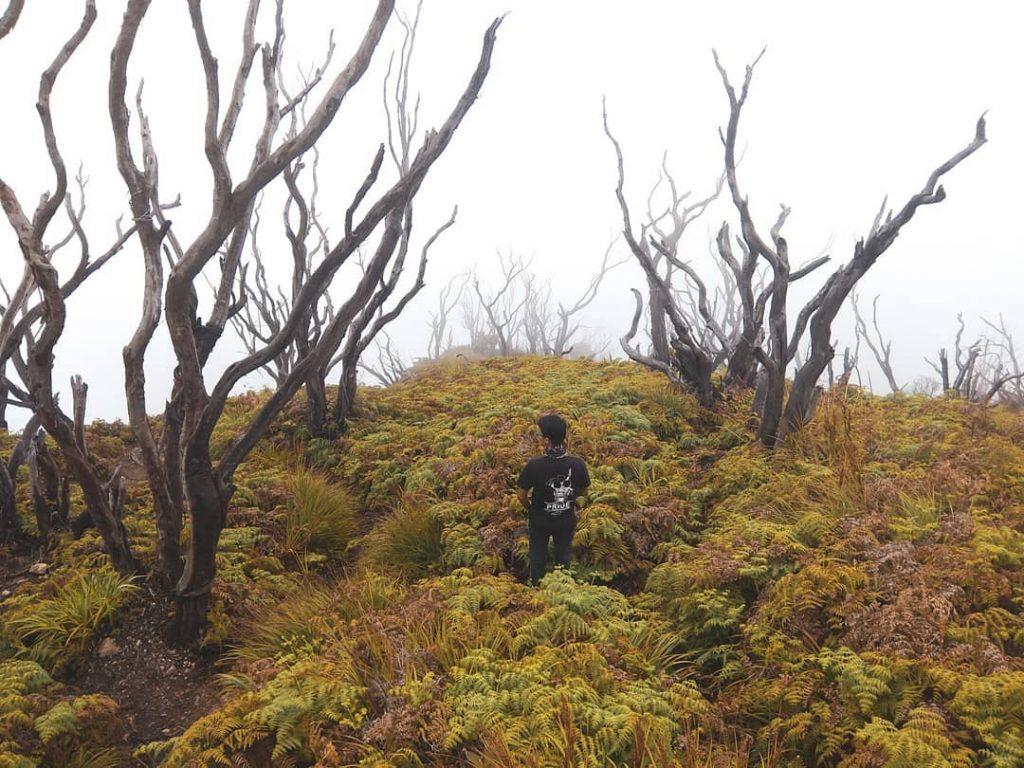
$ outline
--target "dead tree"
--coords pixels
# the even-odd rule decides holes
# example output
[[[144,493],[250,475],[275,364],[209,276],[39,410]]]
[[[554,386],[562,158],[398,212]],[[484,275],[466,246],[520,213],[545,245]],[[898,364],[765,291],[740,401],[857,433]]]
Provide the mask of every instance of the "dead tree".
[[[434,360],[439,359],[444,351],[452,346],[453,338],[453,332],[450,326],[451,314],[462,299],[464,290],[472,274],[468,272],[454,277],[439,293],[436,309],[432,311],[429,318],[430,334],[427,345],[427,359]]]
[[[525,305],[522,330],[530,353],[561,357],[571,354],[581,327],[578,316],[594,302],[605,278],[610,271],[624,264],[625,260],[611,262],[617,239],[613,239],[607,246],[601,264],[575,302],[569,304],[560,300],[553,302],[550,283],[540,290],[535,288],[536,276],[524,275],[524,289],[528,298]]]
[[[802,269],[792,270],[786,241],[781,232],[791,210],[783,205],[770,231],[771,244],[760,235],[751,215],[748,200],[741,192],[737,173],[736,142],[741,111],[748,95],[750,82],[757,60],[748,67],[741,92],[737,95],[715,53],[715,58],[730,104],[729,120],[721,136],[725,150],[725,173],[732,201],[740,220],[740,236],[745,259],[741,265],[732,255],[727,227],[723,226],[718,239],[720,253],[733,271],[740,287],[745,319],[739,352],[740,363],[734,367],[736,380],[748,382],[753,372],[744,358],[749,354],[760,366],[754,403],[760,415],[759,438],[771,447],[776,441],[783,412],[787,368],[799,349],[804,327],[798,323],[791,336],[788,328],[787,297],[790,283],[816,269],[828,260],[827,256],[818,257]],[[760,259],[770,266],[771,281],[755,300],[748,285]]]
[[[518,281],[530,265],[521,258],[510,254],[507,258],[499,252],[498,256],[501,272],[498,289],[487,294],[486,298],[478,277],[473,278],[473,288],[478,301],[477,307],[469,312],[464,313],[464,320],[471,337],[471,346],[477,351],[473,336],[483,336],[482,327],[495,339],[497,352],[500,356],[508,356],[514,353],[516,339],[523,323],[523,312],[526,305],[528,294],[520,298],[515,289]]]
[[[544,280],[530,268],[529,262],[519,257],[498,255],[502,272],[497,289],[488,290],[482,286],[479,277],[472,275],[474,294],[462,302],[462,323],[469,336],[468,346],[475,354],[508,356],[517,353],[562,357],[572,353],[583,327],[580,316],[594,301],[607,274],[625,262],[611,262],[616,240],[612,240],[607,247],[600,266],[572,304],[556,296],[550,280]],[[438,342],[442,335],[432,330],[431,351],[436,357],[442,350]],[[446,315],[445,303],[454,304],[447,296],[441,295],[439,311],[433,318]],[[443,332],[447,321],[436,329]]]
[[[119,169],[128,190],[147,269],[142,318],[125,356],[130,418],[153,491],[158,518],[160,568],[165,577],[177,576],[175,634],[181,642],[196,638],[203,628],[216,569],[216,552],[234,489],[233,474],[287,403],[336,354],[349,327],[386,272],[402,236],[405,212],[437,158],[444,152],[485,83],[500,18],[487,29],[477,67],[451,112],[437,130],[428,131],[406,170],[357,215],[378,180],[382,162],[376,160],[348,206],[343,234],[326,252],[304,282],[283,325],[267,341],[235,361],[208,388],[203,370],[231,315],[239,311],[240,264],[257,195],[311,148],[330,126],[349,92],[364,75],[393,11],[394,0],[379,0],[361,41],[346,66],[329,82],[304,125],[293,135],[277,141],[279,122],[310,97],[321,77],[284,102],[278,80],[284,37],[281,1],[276,4],[274,41],[260,46],[253,41],[259,0],[251,0],[243,27],[243,54],[226,104],[222,109],[217,61],[211,49],[199,0],[187,2],[206,88],[205,153],[213,175],[213,193],[208,220],[194,240],[177,248],[164,286],[161,258],[161,242],[174,234],[159,211],[154,159],[138,165],[129,138],[129,119],[125,100],[128,65],[150,0],[130,0],[111,56],[110,111]],[[220,456],[211,455],[211,439],[233,388],[242,378],[262,368],[301,338],[306,309],[326,294],[338,269],[380,229],[379,242],[363,273],[315,341],[299,358]],[[160,444],[155,439],[145,410],[143,360],[160,315],[161,300],[176,363]],[[228,161],[228,150],[245,101],[249,72],[258,53],[261,60],[264,123],[247,168],[237,178]],[[197,317],[196,280],[223,250],[213,310],[205,321]],[[183,569],[178,552],[182,513],[188,513],[191,534]]]
[[[36,419],[59,449],[68,472],[81,487],[89,520],[95,525],[116,569],[125,574],[137,570],[117,504],[111,503],[110,480],[104,481],[85,449],[81,427],[60,408],[53,384],[54,353],[67,321],[66,299],[85,281],[116,254],[136,229],[120,233],[113,246],[94,259],[83,224],[84,202],[76,209],[68,192],[68,173],[56,134],[50,104],[53,89],[63,69],[89,33],[97,16],[94,0],[86,0],[80,24],[41,76],[36,107],[41,121],[45,148],[56,179],[53,189],[44,194],[30,218],[16,193],[6,181],[0,179],[0,203],[14,232],[26,266],[19,285],[10,295],[0,325],[0,370],[6,370],[9,363],[18,368],[25,385],[16,398],[18,403],[31,409]],[[62,283],[54,259],[57,250],[74,241],[80,248],[78,263]],[[70,233],[48,246],[46,242],[50,228],[62,206],[70,223]],[[35,444],[35,472],[47,489],[41,496],[44,504],[48,502],[49,481],[40,477],[42,443]],[[84,200],[85,181],[79,174],[78,184]],[[11,379],[4,380],[9,393],[13,389]],[[37,294],[40,298],[35,304],[30,303]]]
[[[983,348],[983,340],[980,336],[968,346],[964,345],[963,337],[966,327],[962,314],[958,312],[957,319],[958,328],[955,335],[953,349],[953,370],[951,370],[948,350],[944,347],[938,351],[937,362],[926,360],[939,375],[942,392],[951,397],[968,400],[973,400],[979,386],[977,364]]]
[[[382,339],[377,339],[375,343],[377,354],[377,364],[371,364],[364,359],[359,361],[359,367],[382,386],[386,387],[397,383],[405,378],[408,374],[408,369],[403,360],[401,355],[393,345],[390,336],[385,332],[381,332]]]
[[[258,344],[264,344],[283,326],[314,269],[330,248],[330,240],[318,206],[320,154],[314,144],[309,173],[305,173],[307,157],[300,157],[282,172],[287,192],[282,219],[292,258],[292,274],[290,290],[269,284],[259,238],[259,212],[257,208],[250,234],[253,284],[243,281],[247,296],[240,312],[231,319],[236,331],[251,354]],[[309,430],[315,436],[340,431],[354,404],[360,357],[385,326],[394,320],[424,285],[427,251],[441,233],[453,224],[455,215],[429,239],[421,254],[420,267],[413,285],[390,309],[384,305],[396,290],[402,276],[412,236],[412,206],[404,211],[402,232],[388,278],[382,277],[372,294],[350,324],[340,351],[305,381]],[[409,78],[420,13],[420,4],[411,20],[397,15],[405,33],[396,65],[393,58],[384,82],[384,110],[388,127],[387,147],[398,175],[408,173],[417,129],[419,98],[410,106]],[[308,306],[293,345],[288,346],[265,370],[279,384],[295,364],[315,345],[335,313],[330,294],[325,292],[318,306]],[[328,418],[327,378],[335,368],[341,368],[332,417]],[[305,103],[291,113],[289,136],[294,136],[307,121]],[[360,265],[365,270],[367,263],[358,249]],[[374,168],[384,159],[383,147]],[[283,88],[283,78],[278,74],[279,87]],[[328,49],[327,63],[333,49]]]
[[[459,308],[460,314],[460,322],[468,337],[466,345],[447,346],[445,353],[455,352],[456,356],[463,355],[466,350],[475,355],[486,357],[494,356],[499,354],[497,337],[492,331],[487,317],[475,296],[465,295],[462,300]]]
[[[449,220],[439,227],[424,244],[420,252],[419,264],[414,283],[393,305],[385,309],[385,304],[395,291],[403,272],[412,228],[411,206],[405,213],[406,221],[394,261],[387,279],[381,279],[375,291],[352,321],[340,353],[330,362],[324,373],[339,364],[341,372],[334,408],[333,419],[335,430],[343,428],[355,404],[359,363],[368,347],[383,329],[400,315],[408,304],[425,285],[425,275],[430,248],[443,233],[455,223],[458,209],[454,210]],[[385,365],[381,364],[383,370],[393,369],[397,362],[392,354]]]
[[[881,331],[878,318],[878,304],[879,296],[876,295],[872,303],[871,329],[869,329],[865,320],[859,310],[856,291],[851,293],[851,302],[855,319],[855,334],[858,341],[863,340],[868,347],[885,377],[891,392],[895,395],[903,390],[898,383],[894,374],[891,358],[892,341],[886,339]]]
[[[616,193],[623,220],[623,235],[627,244],[643,270],[657,304],[651,311],[651,328],[652,350],[650,355],[644,354],[633,342],[643,310],[642,296],[634,289],[637,308],[629,331],[620,341],[623,350],[631,359],[665,373],[674,382],[692,390],[702,404],[710,406],[715,398],[715,389],[711,377],[714,370],[714,351],[701,344],[702,333],[688,321],[674,300],[669,279],[660,274],[648,244],[657,243],[657,253],[667,258],[690,222],[707,207],[698,208],[691,212],[676,213],[673,219],[673,242],[663,237],[660,242],[649,237],[650,223],[642,225],[638,239],[634,231],[629,207],[624,194],[625,175],[623,154],[619,143],[610,130],[606,108],[603,112],[604,130],[615,150],[618,170]],[[660,316],[662,312],[666,315],[674,333],[671,342],[661,343]],[[679,195],[672,204],[678,208]]]
[[[520,326],[523,343],[523,351],[531,355],[544,354],[550,349],[554,318],[551,304],[552,292],[550,281],[546,281],[541,285],[538,276],[530,271],[522,275],[519,282],[523,293],[523,314]]]
[[[382,338],[375,341],[377,360],[376,364],[371,364],[362,359],[358,366],[382,386],[386,387],[397,383],[408,376],[409,370],[403,360],[401,355],[386,332],[381,333]]]
[[[926,360],[939,376],[942,393],[949,397],[987,405],[1001,395],[1011,402],[1019,402],[1024,371],[1020,369],[1012,337],[1001,316],[998,325],[983,318],[983,322],[997,333],[995,339],[980,335],[968,345],[964,340],[966,325],[962,314],[958,314],[952,357],[946,347],[940,348],[936,361]],[[1003,390],[1010,385],[1008,396]]]
[[[411,197],[402,214],[402,230],[389,274],[380,278],[373,292],[351,322],[340,351],[317,375],[325,379],[332,368],[338,365],[340,372],[332,419],[334,432],[342,431],[355,404],[360,361],[368,348],[388,324],[397,319],[416,295],[423,289],[429,252],[434,243],[455,223],[458,209],[428,237],[421,248],[417,271],[413,283],[391,306],[386,306],[400,285],[412,240],[414,219]],[[392,57],[383,85],[383,105],[387,128],[387,148],[399,176],[408,174],[412,160],[412,150],[418,130],[420,96],[411,101],[410,87],[412,63],[422,7],[420,0],[411,20],[397,14],[404,33],[397,61]],[[382,370],[386,371],[401,363],[392,355],[381,360]]]
[[[985,142],[984,119],[979,120],[974,141],[933,172],[922,191],[913,197],[898,211],[880,211],[867,237],[856,245],[852,259],[832,273],[815,296],[800,310],[790,329],[787,302],[789,284],[811,273],[829,260],[825,255],[813,259],[802,268],[792,269],[783,227],[791,211],[782,205],[766,239],[754,223],[747,198],[741,192],[737,175],[736,142],[740,115],[747,98],[756,61],[749,66],[738,94],[716,54],[715,59],[730,105],[729,121],[721,136],[725,150],[725,177],[740,224],[739,245],[744,257],[735,258],[727,224],[720,229],[717,241],[719,254],[735,281],[742,317],[740,334],[731,334],[723,326],[703,280],[689,264],[678,257],[673,239],[651,237],[644,227],[638,240],[633,233],[629,209],[623,194],[624,177],[621,147],[608,129],[606,114],[604,127],[616,151],[619,169],[617,195],[623,216],[625,237],[650,283],[657,288],[673,331],[673,359],[666,361],[657,341],[657,321],[652,327],[652,355],[645,355],[631,342],[638,328],[640,308],[622,344],[629,357],[665,372],[695,392],[702,403],[711,404],[716,396],[711,375],[723,357],[728,361],[727,382],[748,386],[757,379],[754,403],[760,417],[759,438],[768,446],[774,446],[780,437],[798,428],[811,417],[819,394],[818,383],[836,352],[831,343],[831,325],[843,303],[858,281],[889,246],[920,206],[940,202],[945,194],[938,180]],[[685,274],[692,286],[689,312],[675,304],[671,285],[659,274],[648,248],[648,242],[671,266]],[[788,371],[808,329],[811,341],[807,357],[797,365],[790,394],[786,396]],[[755,291],[754,284],[762,264],[769,268],[770,279]]]
[[[972,399],[983,405],[990,405],[994,401],[1013,401],[1012,393],[1008,398],[1003,390],[1007,385],[1014,384],[1020,381],[1024,373],[1008,370],[1005,360],[999,349],[995,348],[993,340],[986,337],[977,367],[976,386],[972,393]]]
[[[735,147],[740,114],[747,98],[756,60],[749,66],[738,94],[716,54],[715,59],[730,104],[730,117],[722,138],[725,149],[726,174],[734,206],[739,214],[742,238],[753,255],[769,264],[774,276],[767,322],[767,349],[760,345],[753,350],[764,371],[764,391],[759,437],[768,447],[774,446],[780,437],[799,428],[812,417],[819,393],[818,384],[835,352],[831,342],[832,324],[842,305],[859,280],[895,240],[903,226],[911,220],[920,206],[942,202],[946,193],[938,180],[985,143],[985,117],[979,118],[973,141],[932,172],[920,193],[914,195],[897,211],[887,210],[884,202],[867,236],[856,244],[852,258],[829,276],[815,296],[800,310],[790,332],[787,315],[786,290],[791,278],[787,243],[781,232],[790,210],[783,205],[770,232],[770,244],[759,233],[737,181]],[[788,398],[786,394],[786,372],[806,329],[810,335],[810,350],[806,360],[796,369]]]
[[[753,351],[762,337],[764,308],[777,285],[763,286],[755,254],[741,241],[745,256],[741,264],[733,255],[728,226],[723,224],[717,239],[719,255],[725,267],[718,268],[724,278],[723,287],[712,294],[704,280],[693,266],[679,257],[679,244],[686,229],[718,196],[722,182],[711,196],[686,205],[690,193],[680,193],[664,162],[659,186],[666,179],[671,200],[664,213],[656,214],[650,205],[655,191],[649,196],[647,221],[641,226],[639,237],[634,234],[630,210],[624,194],[624,162],[621,146],[609,129],[606,111],[604,117],[605,131],[614,148],[618,165],[617,197],[623,218],[625,240],[644,271],[650,290],[651,354],[644,354],[633,340],[639,328],[639,315],[620,342],[626,354],[637,362],[665,373],[675,382],[693,391],[703,405],[712,406],[718,394],[711,376],[723,362],[728,364],[727,382],[750,386],[757,364]],[[808,274],[825,261],[825,256],[786,277],[786,283]],[[683,274],[685,288],[681,292],[672,285],[673,270]],[[665,316],[674,333],[670,341],[661,341]],[[660,259],[667,265],[665,275],[658,270]],[[637,311],[642,315],[642,297],[634,292],[639,304]]]
[[[320,155],[315,145],[308,154],[312,156],[308,184],[303,184],[307,156],[301,156],[283,170],[282,177],[287,192],[281,218],[291,260],[291,278],[286,289],[268,279],[260,237],[260,206],[255,207],[249,235],[250,261],[241,266],[239,284],[244,297],[240,310],[230,318],[233,326],[249,354],[253,354],[281,331],[293,311],[302,314],[295,342],[283,349],[263,369],[278,386],[285,381],[297,361],[316,344],[323,330],[333,317],[334,307],[330,293],[326,292],[305,308],[296,305],[305,283],[331,245],[327,231],[321,222],[318,207]],[[313,375],[305,384],[308,421],[312,433],[321,434],[326,422],[328,407],[325,381]],[[297,134],[297,109],[293,111],[289,137]],[[329,61],[333,47],[325,58]]]
[[[716,200],[728,173],[723,178],[712,195],[687,205],[689,193],[680,193],[664,162],[661,177],[648,199],[647,218],[638,237],[633,233],[629,207],[624,195],[624,162],[620,144],[610,131],[605,113],[605,131],[614,148],[618,165],[618,182],[616,193],[623,216],[625,240],[644,271],[650,291],[650,320],[651,354],[644,354],[633,341],[639,326],[639,318],[620,342],[630,358],[663,372],[673,371],[669,378],[693,391],[703,405],[712,406],[718,394],[711,375],[725,362],[727,384],[752,387],[760,362],[755,350],[761,346],[764,335],[764,317],[768,302],[777,290],[785,301],[785,286],[810,273],[828,260],[821,255],[803,268],[790,272],[786,261],[785,271],[776,270],[775,279],[765,284],[756,252],[743,238],[737,240],[743,252],[742,261],[734,256],[728,224],[721,225],[716,242],[722,286],[711,290],[696,269],[679,255],[679,246],[684,230]],[[662,182],[666,182],[671,199],[664,213],[655,213],[651,201]],[[673,271],[683,274],[683,289],[677,289],[672,283]],[[673,333],[670,341],[662,341],[666,317]],[[665,274],[660,273],[659,262],[665,263]]]
[[[1024,406],[1024,369],[1021,365],[1012,334],[1008,328],[1002,315],[999,315],[998,324],[982,317],[982,321],[996,334],[990,339],[990,343],[999,360],[990,379],[986,402],[990,401],[998,395],[1001,401],[1005,401],[1017,406]]]

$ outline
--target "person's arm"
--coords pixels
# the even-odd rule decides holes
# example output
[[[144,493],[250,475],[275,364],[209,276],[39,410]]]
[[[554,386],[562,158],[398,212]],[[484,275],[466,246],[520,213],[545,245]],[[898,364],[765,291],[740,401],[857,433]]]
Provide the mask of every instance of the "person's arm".
[[[581,460],[582,470],[579,482],[579,489],[577,493],[577,497],[586,496],[591,483],[591,481],[586,463]]]
[[[529,491],[533,484],[533,481],[530,462],[528,462],[521,471],[517,480],[517,497],[520,503],[525,510],[529,511],[530,502]]]
[[[529,497],[529,493],[528,489],[518,488],[517,491],[517,497],[523,508],[528,511],[530,502]]]

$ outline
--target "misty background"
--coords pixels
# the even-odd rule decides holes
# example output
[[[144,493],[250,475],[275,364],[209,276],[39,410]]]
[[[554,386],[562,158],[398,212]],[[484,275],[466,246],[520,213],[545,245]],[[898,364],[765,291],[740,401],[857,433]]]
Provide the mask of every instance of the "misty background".
[[[868,229],[885,195],[897,207],[922,186],[929,173],[972,137],[977,116],[988,109],[989,144],[946,177],[947,201],[924,208],[858,286],[863,308],[879,293],[882,328],[893,340],[893,364],[901,384],[931,373],[923,358],[952,343],[958,311],[964,313],[968,340],[983,329],[980,318],[1004,315],[1010,329],[1024,334],[1024,248],[1010,233],[1024,201],[1017,183],[1024,166],[1019,10],[1011,3],[956,4],[949,2],[822,4],[809,2],[615,3],[527,0],[424,0],[411,84],[422,96],[420,126],[434,127],[450,109],[474,67],[484,30],[494,16],[507,12],[483,94],[415,200],[419,242],[459,205],[458,221],[432,249],[426,287],[388,331],[408,362],[425,353],[428,315],[450,277],[474,268],[485,285],[498,279],[497,251],[523,256],[563,301],[578,298],[622,224],[614,195],[615,157],[601,126],[601,99],[606,96],[610,123],[625,152],[627,196],[638,220],[664,154],[679,186],[701,197],[713,190],[723,165],[718,129],[728,116],[727,101],[710,53],[715,46],[735,82],[764,46],[740,127],[740,180],[757,220],[767,230],[782,202],[793,209],[785,230],[795,266],[826,249],[841,264]],[[129,92],[144,77],[144,98],[159,158],[163,198],[181,194],[182,206],[168,213],[180,238],[187,241],[207,217],[211,176],[203,152],[204,89],[186,5],[162,0],[148,14],[132,62]],[[110,49],[121,20],[118,3],[99,0],[97,25],[63,73],[52,98],[57,135],[71,171],[81,162],[88,179],[86,225],[97,253],[115,239],[114,220],[127,212],[126,192],[115,168],[106,96]],[[57,347],[56,382],[79,372],[90,384],[89,418],[124,417],[122,349],[139,319],[143,261],[134,240],[68,301],[69,324]],[[29,206],[53,183],[34,106],[39,75],[82,16],[78,0],[29,3],[18,26],[0,47],[0,172]],[[393,19],[376,58],[320,142],[321,212],[335,231],[385,132],[381,90],[390,51],[400,46],[402,29]],[[298,0],[287,4],[286,76],[320,63],[332,28],[336,49],[330,75],[345,65],[373,10],[372,0],[325,3]],[[629,287],[645,285],[639,265],[632,259],[609,275],[584,319],[595,345],[616,356],[633,308]],[[245,0],[218,0],[205,6],[206,23],[226,88],[237,62]],[[708,247],[723,218],[736,221],[726,193],[686,233],[679,250],[703,274],[716,275]],[[292,264],[282,235],[273,249],[283,198],[279,181],[263,198],[264,256],[273,277],[285,279]],[[148,354],[150,408],[160,408],[173,359],[163,325]],[[255,88],[232,150],[238,171],[253,143],[262,101]],[[22,269],[22,258],[9,227],[0,228],[0,272],[9,286]],[[229,327],[206,371],[214,377],[242,348]],[[827,277],[827,267],[794,286],[790,306],[799,306]],[[837,349],[854,342],[852,315],[847,309],[835,324]],[[861,349],[861,370],[881,392],[886,387],[866,349]],[[339,293],[355,276],[352,265],[336,282]],[[58,258],[59,269],[78,256],[70,246]],[[260,26],[264,40],[271,34],[266,12]],[[11,409],[12,426],[21,426],[24,414]],[[630,256],[620,241],[617,258]]]

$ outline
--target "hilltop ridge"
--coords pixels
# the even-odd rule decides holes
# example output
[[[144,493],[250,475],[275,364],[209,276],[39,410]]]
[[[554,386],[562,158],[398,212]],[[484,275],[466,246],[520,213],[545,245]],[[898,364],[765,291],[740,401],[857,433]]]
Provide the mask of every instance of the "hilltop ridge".
[[[348,431],[334,440],[306,436],[301,400],[291,405],[237,477],[238,490],[223,541],[208,647],[224,650],[208,714],[160,733],[135,731],[115,694],[79,688],[75,670],[99,662],[98,644],[133,621],[133,589],[106,567],[95,534],[59,540],[44,577],[20,579],[0,606],[0,765],[600,766],[1017,766],[1024,760],[1024,577],[1024,414],[942,399],[871,396],[852,387],[825,392],[815,421],[788,445],[770,453],[756,442],[748,401],[739,396],[712,412],[633,363],[532,358],[430,364],[394,387],[364,390]],[[514,500],[515,471],[536,450],[535,418],[553,409],[570,420],[572,449],[587,459],[594,480],[580,518],[572,569],[550,574],[537,590],[524,586],[525,521]],[[152,558],[154,536],[143,485],[131,488],[126,524],[139,555]],[[233,399],[214,443],[220,449],[232,437],[232,416],[249,412],[264,396],[257,393]],[[97,424],[99,455],[113,457],[131,443],[126,432]],[[67,605],[84,593],[103,596],[107,609],[82,618]]]

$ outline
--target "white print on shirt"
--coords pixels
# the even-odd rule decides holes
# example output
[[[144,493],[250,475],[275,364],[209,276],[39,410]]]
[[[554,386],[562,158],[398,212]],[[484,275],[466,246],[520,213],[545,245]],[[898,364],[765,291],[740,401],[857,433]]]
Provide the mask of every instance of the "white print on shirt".
[[[571,467],[566,476],[557,476],[553,477],[547,481],[546,485],[552,489],[553,496],[553,500],[545,503],[545,511],[552,514],[560,514],[567,511],[572,507],[574,487],[570,484],[571,476]]]

